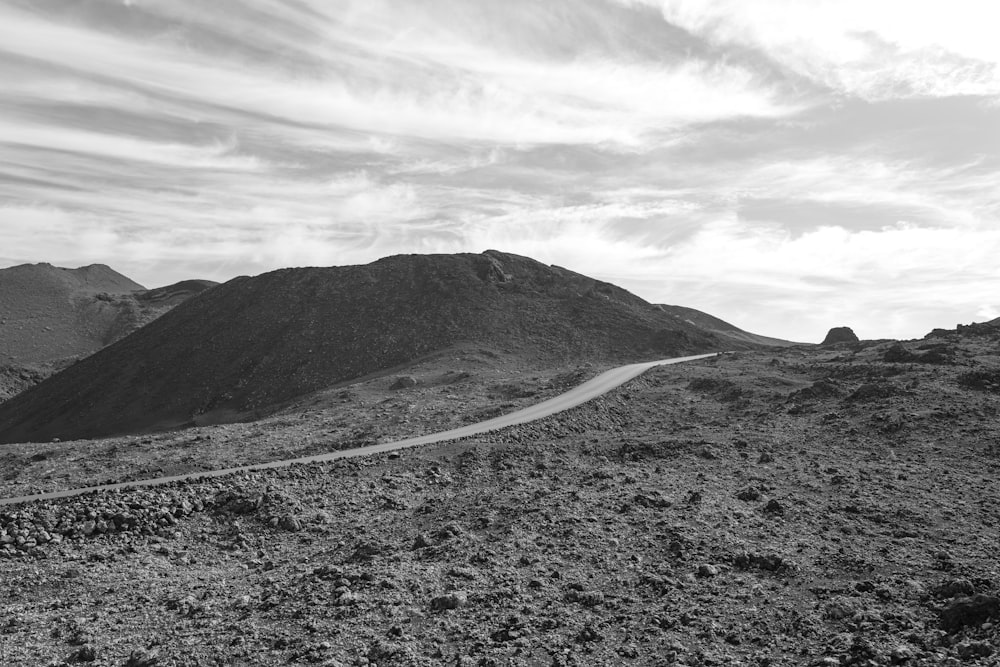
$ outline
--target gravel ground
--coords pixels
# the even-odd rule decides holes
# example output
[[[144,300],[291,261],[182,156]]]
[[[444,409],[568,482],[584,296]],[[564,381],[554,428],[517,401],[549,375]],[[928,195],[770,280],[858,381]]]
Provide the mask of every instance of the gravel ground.
[[[606,369],[606,365],[583,364],[572,368],[530,368],[514,356],[461,348],[395,373],[385,373],[310,395],[260,421],[198,427],[184,430],[88,440],[0,445],[1,494],[7,497],[238,466],[313,455],[447,430],[526,407],[559,394]]]
[[[997,340],[954,336],[893,346],[890,342],[730,355],[718,360],[657,369],[610,394],[562,415],[480,437],[391,455],[233,476],[205,482],[24,505],[1,512],[0,665],[197,665],[984,665],[996,664],[1000,633],[997,414],[1000,378]]]

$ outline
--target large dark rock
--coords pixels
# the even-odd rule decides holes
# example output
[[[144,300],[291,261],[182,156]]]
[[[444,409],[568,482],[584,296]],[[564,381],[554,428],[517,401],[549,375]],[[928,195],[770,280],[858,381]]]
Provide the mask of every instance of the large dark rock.
[[[838,343],[856,343],[860,340],[850,327],[835,327],[830,329],[825,339],[823,340],[822,345],[830,345]]]
[[[941,609],[939,613],[942,627],[946,630],[953,631],[969,626],[977,626],[990,619],[1000,617],[1000,596],[978,594],[973,596],[959,598]]]

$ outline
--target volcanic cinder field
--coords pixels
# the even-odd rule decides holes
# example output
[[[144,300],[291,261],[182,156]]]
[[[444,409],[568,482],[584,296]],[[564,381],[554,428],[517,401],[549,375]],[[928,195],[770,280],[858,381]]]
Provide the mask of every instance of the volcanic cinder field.
[[[410,339],[393,318],[415,278],[373,279],[363,296],[306,271],[242,280],[205,290],[145,327],[0,406],[5,497],[276,460],[384,442],[479,421],[556,395],[620,362],[727,348],[727,354],[656,369],[566,413],[477,436],[386,454],[5,506],[0,511],[0,663],[7,665],[618,665],[990,665],[1000,641],[998,583],[1000,331],[993,323],[936,332],[912,341],[847,341],[802,346],[754,336],[695,310],[650,305],[621,290],[514,256],[497,254],[383,260],[440,284],[422,307],[450,315],[453,327],[400,315],[414,331]],[[134,407],[123,422],[106,422],[120,399],[102,382],[136,363],[159,376],[132,388],[148,402],[183,406],[192,386],[212,397],[229,393],[228,411],[199,421],[197,411],[164,430]],[[369,306],[349,322],[362,340],[393,341],[410,356],[307,364],[302,355],[317,354],[311,328],[335,324],[341,297]],[[228,387],[199,380],[199,348],[214,354],[242,336],[289,343],[271,358],[237,345]],[[254,326],[241,329],[219,303],[256,303],[274,284],[329,290],[312,310],[306,298],[237,309]],[[67,437],[51,438],[38,407],[70,393],[76,402],[57,410]],[[293,384],[273,368],[308,368],[312,384]],[[80,440],[90,414],[114,435]],[[191,367],[168,354],[183,341],[191,351]],[[43,437],[14,438],[19,428],[38,428]],[[434,349],[404,346],[417,339],[439,341]],[[612,341],[602,327],[632,327]]]

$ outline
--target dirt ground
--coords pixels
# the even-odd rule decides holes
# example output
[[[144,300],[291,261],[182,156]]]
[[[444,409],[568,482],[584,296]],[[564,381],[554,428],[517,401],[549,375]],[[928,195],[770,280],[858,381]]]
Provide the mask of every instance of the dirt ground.
[[[184,430],[88,440],[0,445],[0,494],[9,497],[123,481],[175,475],[306,456],[443,431],[517,410],[561,393],[608,368],[589,363],[569,368],[532,368],[516,357],[469,348],[394,372],[380,374],[311,395],[260,421],[197,427]]]
[[[457,442],[364,459],[237,475],[204,482],[23,505],[1,512],[0,664],[9,665],[286,665],[994,665],[1000,643],[1000,541],[998,408],[1000,399],[1000,344],[993,338],[952,336],[905,343],[882,342],[733,354],[714,360],[660,368],[595,401],[539,422]],[[406,389],[372,389],[372,396],[425,405]],[[27,467],[18,478],[50,484],[67,478],[37,480]]]

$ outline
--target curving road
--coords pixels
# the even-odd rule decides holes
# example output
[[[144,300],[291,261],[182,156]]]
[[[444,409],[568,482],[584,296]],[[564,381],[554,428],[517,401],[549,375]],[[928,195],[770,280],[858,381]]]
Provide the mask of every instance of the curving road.
[[[673,364],[717,356],[720,352],[626,365],[611,369],[562,394],[529,407],[485,421],[446,431],[380,444],[297,458],[209,471],[204,471],[150,479],[102,485],[8,498],[0,498],[0,505],[9,505],[24,502],[70,497],[98,490],[124,489],[157,485],[178,481],[216,477],[234,473],[283,467],[299,463],[319,462],[382,453],[417,446],[462,438],[533,421],[570,409],[606,393],[656,366]]]

